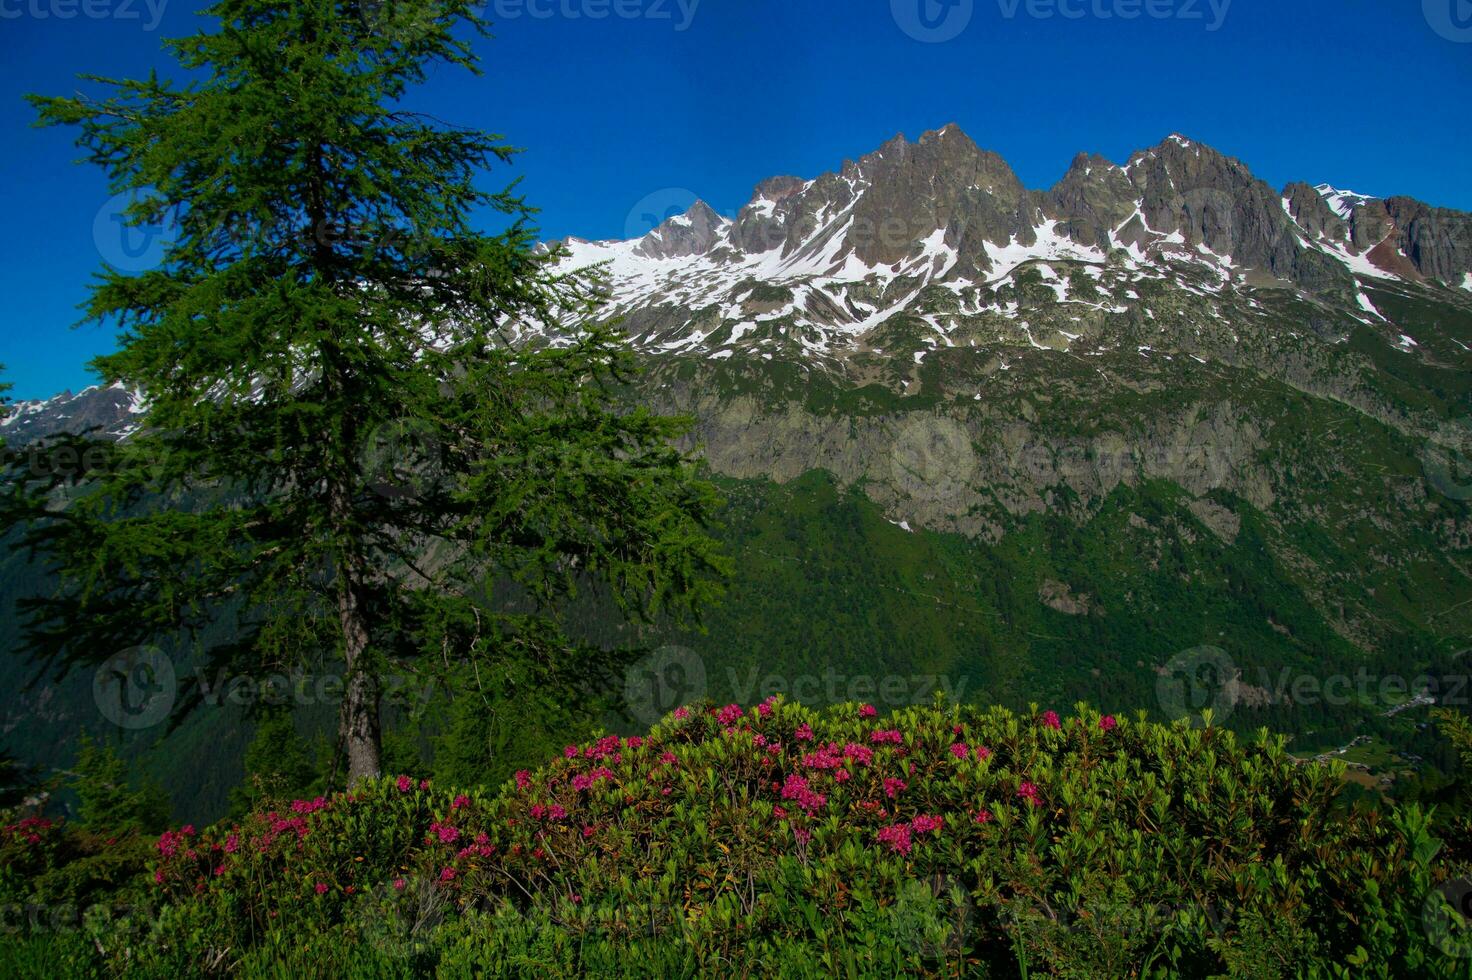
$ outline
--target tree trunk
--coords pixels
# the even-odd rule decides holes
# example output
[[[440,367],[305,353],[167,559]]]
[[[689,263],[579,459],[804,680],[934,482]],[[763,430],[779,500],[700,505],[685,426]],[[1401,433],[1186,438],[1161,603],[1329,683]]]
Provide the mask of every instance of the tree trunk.
[[[381,736],[379,706],[379,680],[368,657],[369,629],[362,606],[361,591],[363,563],[352,539],[349,496],[340,484],[329,489],[329,511],[335,524],[346,540],[337,558],[338,608],[346,675],[339,719],[339,740],[347,757],[347,784],[351,786],[364,778],[378,778],[381,774]]]
[[[339,737],[347,757],[347,784],[351,786],[365,778],[376,778],[381,775],[381,739],[379,709],[379,683],[370,666],[364,662],[368,639],[368,631],[359,605],[355,582],[349,569],[344,568],[339,571],[343,577],[339,595],[339,614],[344,637],[344,652],[348,677],[343,695],[339,723]]]

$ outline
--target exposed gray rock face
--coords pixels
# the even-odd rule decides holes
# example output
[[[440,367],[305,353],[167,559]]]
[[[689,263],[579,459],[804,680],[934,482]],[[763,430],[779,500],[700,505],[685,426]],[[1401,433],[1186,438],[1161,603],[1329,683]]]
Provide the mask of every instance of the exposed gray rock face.
[[[731,235],[733,246],[748,254],[780,249],[784,259],[803,249],[832,248],[836,255],[853,255],[866,266],[890,266],[915,257],[919,243],[938,231],[945,231],[945,243],[962,254],[962,269],[985,270],[991,267],[983,244],[1005,245],[1015,240],[1031,245],[1039,212],[1033,197],[999,155],[981,149],[956,126],[925,133],[916,143],[898,135],[875,151],[807,183],[792,177],[774,178],[759,184],[751,201],[737,216]]]
[[[1125,169],[1142,196],[1142,209],[1151,230],[1181,232],[1190,246],[1202,245],[1243,265],[1272,272],[1281,279],[1294,279],[1303,269],[1305,248],[1300,242],[1278,193],[1254,176],[1244,164],[1203,145],[1175,135],[1154,148],[1136,154]]]
[[[635,251],[652,258],[678,258],[705,254],[718,244],[722,227],[727,222],[702,201],[697,201],[685,214],[671,217],[644,237]]]
[[[99,437],[114,438],[130,432],[135,423],[138,400],[136,395],[120,387],[88,387],[75,395],[68,391],[43,401],[22,401],[10,406],[0,427],[0,436],[11,448],[61,433],[90,433]]]
[[[1472,214],[1430,206],[1408,197],[1391,197],[1383,206],[1398,230],[1397,240],[1400,252],[1408,257],[1422,275],[1455,286],[1461,285],[1468,273],[1472,273]]]
[[[1288,184],[1283,193],[1283,197],[1288,203],[1289,212],[1300,227],[1313,239],[1348,244],[1350,237],[1349,223],[1332,209],[1318,189],[1302,182]]]
[[[977,269],[991,268],[983,244],[1034,243],[1038,210],[1031,196],[1001,156],[981,149],[956,126],[926,133],[913,145],[900,136],[859,161],[854,169],[867,187],[856,208],[850,238],[859,259],[869,265],[892,265],[913,256],[916,243],[936,230],[946,229],[945,243],[961,252],[962,261]]]
[[[1137,203],[1137,189],[1124,169],[1099,155],[1079,154],[1062,180],[1042,196],[1044,213],[1050,218],[1060,221],[1059,230],[1080,243],[1106,249],[1112,246],[1110,234],[1123,226],[1135,214]]]

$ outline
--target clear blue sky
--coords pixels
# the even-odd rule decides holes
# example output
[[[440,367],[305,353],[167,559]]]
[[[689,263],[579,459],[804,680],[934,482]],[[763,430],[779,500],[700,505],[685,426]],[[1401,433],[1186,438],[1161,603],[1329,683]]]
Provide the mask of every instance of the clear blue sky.
[[[621,237],[697,193],[724,214],[741,207],[757,180],[785,172],[810,177],[874,148],[897,131],[910,135],[955,120],[981,145],[1004,155],[1029,187],[1049,187],[1080,150],[1119,160],[1177,130],[1243,159],[1274,187],[1301,178],[1377,195],[1404,194],[1472,211],[1472,9],[1466,0],[938,0],[698,0],[646,0],[488,0],[498,38],[481,44],[486,76],[439,70],[414,101],[447,119],[504,134],[529,151],[492,183],[520,174],[547,236]],[[22,94],[72,92],[77,72],[129,76],[167,67],[159,38],[187,33],[203,23],[189,0],[0,0],[0,205],[4,234],[0,236],[0,356],[19,397],[39,397],[92,382],[85,363],[112,344],[112,331],[94,326],[72,329],[88,278],[101,261],[93,225],[108,196],[100,173],[71,163],[78,154],[64,130],[35,130]]]

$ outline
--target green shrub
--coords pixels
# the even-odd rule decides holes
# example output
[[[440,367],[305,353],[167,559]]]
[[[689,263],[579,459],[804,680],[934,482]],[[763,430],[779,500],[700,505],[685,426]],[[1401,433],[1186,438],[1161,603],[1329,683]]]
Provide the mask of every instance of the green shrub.
[[[773,698],[749,711],[733,706],[680,709],[645,738],[607,737],[566,751],[536,772],[521,771],[498,792],[462,793],[403,776],[364,783],[353,791],[197,831],[191,826],[162,835],[144,882],[160,910],[143,937],[126,933],[136,920],[117,922],[101,944],[112,970],[138,976],[196,974],[394,976],[548,975],[677,976],[738,973],[794,975],[1468,977],[1465,931],[1430,929],[1438,889],[1469,869],[1441,860],[1422,810],[1342,811],[1342,767],[1299,763],[1266,731],[1246,741],[1225,730],[1102,717],[1081,707],[1075,718],[940,706],[908,709],[883,720],[852,703],[817,712]]]

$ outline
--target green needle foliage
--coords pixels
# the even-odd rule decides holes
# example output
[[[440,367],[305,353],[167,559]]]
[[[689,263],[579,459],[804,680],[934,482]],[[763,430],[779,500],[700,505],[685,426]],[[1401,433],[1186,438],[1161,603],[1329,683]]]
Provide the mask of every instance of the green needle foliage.
[[[477,71],[469,39],[485,31],[468,0],[363,4],[330,0],[225,0],[205,10],[219,28],[165,43],[191,81],[97,79],[105,99],[32,97],[42,124],[80,127],[78,143],[130,200],[125,223],[166,226],[162,263],[140,274],[105,267],[89,295],[88,318],[121,325],[119,351],[94,362],[104,379],[147,392],[140,430],[114,447],[106,472],[78,487],[31,484],[27,543],[59,575],[59,592],[26,607],[33,650],[57,673],[144,643],[184,652],[209,671],[343,670],[344,686],[338,732],[349,782],[378,774],[383,690],[406,673],[490,671],[512,659],[552,674],[597,677],[616,661],[562,626],[565,604],[588,592],[632,620],[699,611],[724,563],[705,531],[719,499],[671,442],[689,423],[623,407],[633,357],[618,334],[589,323],[603,289],[598,274],[556,275],[557,249],[537,249],[531,210],[513,190],[479,191],[476,176],[516,152],[497,137],[456,128],[405,107],[403,99],[436,62]],[[516,344],[519,323],[558,323],[566,343],[529,350]],[[469,223],[477,208],[502,215],[504,231],[485,235]],[[175,718],[198,703],[199,692],[186,692]]]

